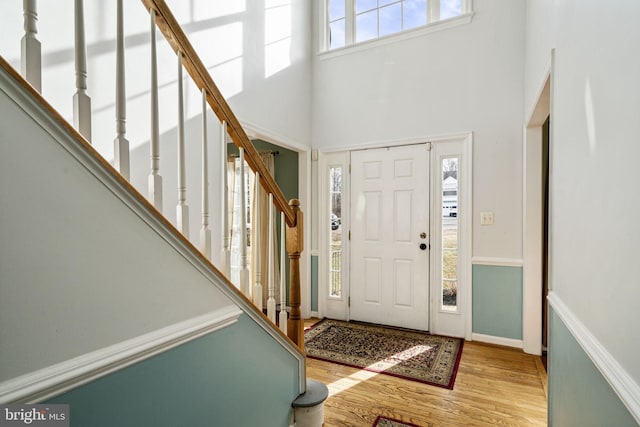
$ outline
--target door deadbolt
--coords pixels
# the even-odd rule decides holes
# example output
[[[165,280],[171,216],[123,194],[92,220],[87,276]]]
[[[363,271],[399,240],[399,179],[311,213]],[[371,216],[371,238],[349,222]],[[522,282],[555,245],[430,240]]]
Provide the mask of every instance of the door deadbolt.
[[[428,235],[424,232],[423,232],[421,233],[420,234],[420,238],[425,239],[427,236]]]

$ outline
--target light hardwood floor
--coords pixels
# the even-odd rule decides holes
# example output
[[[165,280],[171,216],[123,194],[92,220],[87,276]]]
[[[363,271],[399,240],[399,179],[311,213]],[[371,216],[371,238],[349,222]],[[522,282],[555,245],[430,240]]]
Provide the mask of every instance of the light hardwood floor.
[[[327,384],[329,388],[329,397],[325,404],[325,426],[371,426],[379,414],[425,427],[438,426],[545,426],[547,422],[546,374],[539,357],[525,354],[520,350],[472,342],[465,342],[457,376],[453,390],[428,385],[307,358],[307,377]],[[314,323],[313,319],[305,322],[306,327]]]

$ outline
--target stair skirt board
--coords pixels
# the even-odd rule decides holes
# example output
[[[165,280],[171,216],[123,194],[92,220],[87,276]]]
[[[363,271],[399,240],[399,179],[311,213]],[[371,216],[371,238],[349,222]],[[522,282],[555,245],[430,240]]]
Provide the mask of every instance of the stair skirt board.
[[[210,313],[184,321],[96,351],[69,360],[29,374],[0,383],[0,404],[16,402],[34,403],[60,394],[168,350],[236,323],[242,311],[235,306],[228,306]]]

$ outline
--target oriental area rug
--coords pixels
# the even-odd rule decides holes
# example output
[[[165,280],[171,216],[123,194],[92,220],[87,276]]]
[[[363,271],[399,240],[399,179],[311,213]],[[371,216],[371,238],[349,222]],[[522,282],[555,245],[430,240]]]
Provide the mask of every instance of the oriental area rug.
[[[378,416],[372,427],[420,427],[415,424],[407,423],[401,421],[386,417],[382,416]]]
[[[305,348],[308,357],[318,359],[388,375],[450,389],[453,389],[462,351],[463,339],[431,335],[425,332],[353,322],[347,322],[324,319],[305,331]]]

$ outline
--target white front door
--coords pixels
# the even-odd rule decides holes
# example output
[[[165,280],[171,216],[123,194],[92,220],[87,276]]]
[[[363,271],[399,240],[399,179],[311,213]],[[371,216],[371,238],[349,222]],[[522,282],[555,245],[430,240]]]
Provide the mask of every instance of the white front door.
[[[429,153],[427,143],[397,147],[356,151],[351,152],[351,242],[350,319],[380,324],[423,330],[429,329]]]

